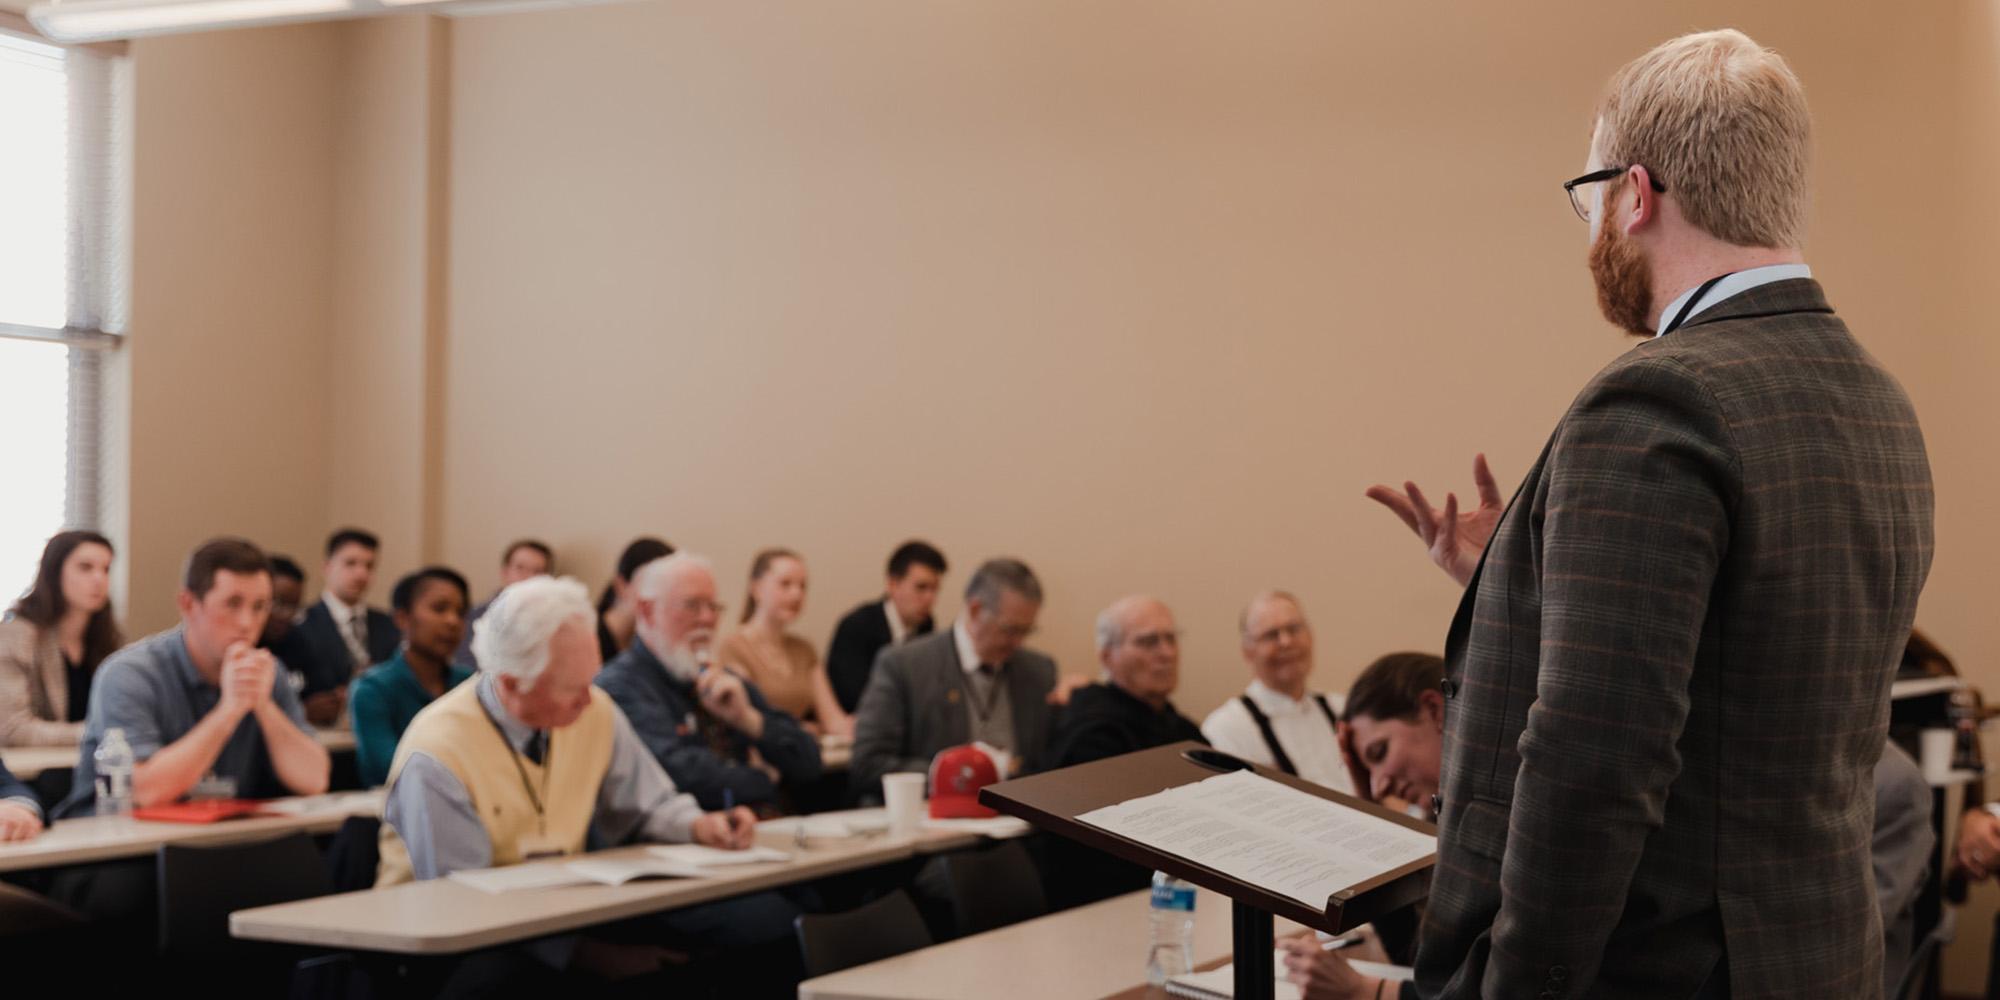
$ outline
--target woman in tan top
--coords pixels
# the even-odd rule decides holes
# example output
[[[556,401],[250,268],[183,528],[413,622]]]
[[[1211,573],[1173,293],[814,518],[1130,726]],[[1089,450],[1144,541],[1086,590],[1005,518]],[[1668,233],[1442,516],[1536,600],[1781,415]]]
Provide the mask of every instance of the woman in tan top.
[[[720,664],[752,681],[773,707],[797,717],[807,732],[852,737],[853,721],[836,700],[821,660],[809,641],[787,630],[801,615],[807,588],[807,569],[798,553],[776,547],[759,552],[753,562],[742,626],[722,643],[717,653]]]
[[[95,532],[67,531],[53,536],[46,545],[35,583],[0,625],[0,746],[71,745],[80,742],[91,680],[98,665],[122,644],[109,599],[109,571],[114,552],[108,540]]]

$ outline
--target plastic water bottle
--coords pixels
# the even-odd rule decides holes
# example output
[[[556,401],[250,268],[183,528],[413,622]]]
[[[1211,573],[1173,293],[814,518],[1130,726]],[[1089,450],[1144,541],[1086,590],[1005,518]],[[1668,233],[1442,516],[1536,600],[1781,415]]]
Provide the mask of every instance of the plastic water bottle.
[[[96,814],[101,815],[124,815],[130,813],[132,806],[132,778],[135,765],[133,753],[122,729],[113,727],[107,730],[93,754],[96,790]]]
[[[1150,902],[1150,941],[1146,969],[1147,981],[1154,986],[1163,985],[1169,977],[1185,974],[1191,971],[1192,938],[1194,926],[1195,886],[1159,871],[1153,875]]]

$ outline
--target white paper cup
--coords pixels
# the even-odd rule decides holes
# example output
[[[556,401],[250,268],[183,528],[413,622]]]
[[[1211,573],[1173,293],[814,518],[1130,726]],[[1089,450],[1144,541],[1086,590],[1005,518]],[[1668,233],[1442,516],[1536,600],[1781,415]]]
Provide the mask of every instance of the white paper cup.
[[[1952,774],[1956,743],[1956,731],[1946,728],[1924,729],[1920,734],[1921,768],[1927,781],[1935,785],[1942,785],[1949,782]]]
[[[891,773],[883,776],[882,783],[890,835],[899,837],[915,835],[920,829],[924,813],[927,776],[921,773]]]

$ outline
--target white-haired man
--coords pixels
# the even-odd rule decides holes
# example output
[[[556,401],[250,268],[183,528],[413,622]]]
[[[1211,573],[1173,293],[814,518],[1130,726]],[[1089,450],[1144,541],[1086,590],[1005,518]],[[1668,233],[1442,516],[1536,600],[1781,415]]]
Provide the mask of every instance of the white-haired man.
[[[482,673],[431,703],[411,722],[392,760],[377,885],[440,877],[456,870],[508,865],[543,856],[581,853],[593,831],[604,844],[690,841],[727,850],[749,847],[756,821],[748,809],[704,813],[693,797],[679,792],[608,696],[591,684],[600,667],[588,592],[576,580],[535,577],[507,587],[479,623],[473,642]],[[754,946],[787,937],[796,908],[769,894],[670,915],[662,922],[724,947]],[[535,943],[534,955],[559,969],[572,961],[610,976],[651,970],[666,956],[662,951],[565,937]]]
[[[772,707],[754,684],[710,662],[720,606],[711,562],[683,551],[647,564],[634,575],[636,627],[635,641],[606,665],[595,681],[623,711],[638,736],[676,784],[711,809],[776,801],[781,783],[795,787],[820,778],[821,760],[817,742],[788,714]]]
[[[1314,668],[1314,635],[1297,598],[1282,590],[1271,590],[1255,596],[1242,611],[1239,622],[1241,652],[1252,678],[1244,694],[1217,707],[1202,723],[1202,732],[1217,749],[1345,793],[1356,794],[1352,765],[1344,749],[1338,719],[1342,708],[1341,697],[1309,690],[1307,685]]]
[[[1135,594],[1115,601],[1098,616],[1095,629],[1096,646],[1105,681],[1078,688],[1055,718],[1047,758],[1051,768],[1067,767],[1182,741],[1208,742],[1195,723],[1177,711],[1169,699],[1179,684],[1179,631],[1171,611],[1156,598]],[[1077,905],[1146,886],[1152,872],[1066,840],[1047,844],[1050,901],[1058,906]]]

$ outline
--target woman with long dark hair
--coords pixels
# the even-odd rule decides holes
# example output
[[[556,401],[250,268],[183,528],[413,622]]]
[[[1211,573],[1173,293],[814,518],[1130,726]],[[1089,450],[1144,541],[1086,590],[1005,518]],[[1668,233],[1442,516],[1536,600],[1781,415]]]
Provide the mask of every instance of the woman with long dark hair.
[[[647,563],[674,554],[674,547],[663,539],[647,536],[635,539],[624,548],[617,562],[614,577],[606,585],[598,601],[598,639],[602,657],[607,662],[624,650],[631,642],[636,629],[636,614],[631,582],[634,574]]]
[[[63,531],[47,542],[34,584],[0,623],[0,745],[66,745],[80,742],[91,679],[100,663],[123,644],[110,601],[110,569],[115,550],[103,535],[88,531]]]

